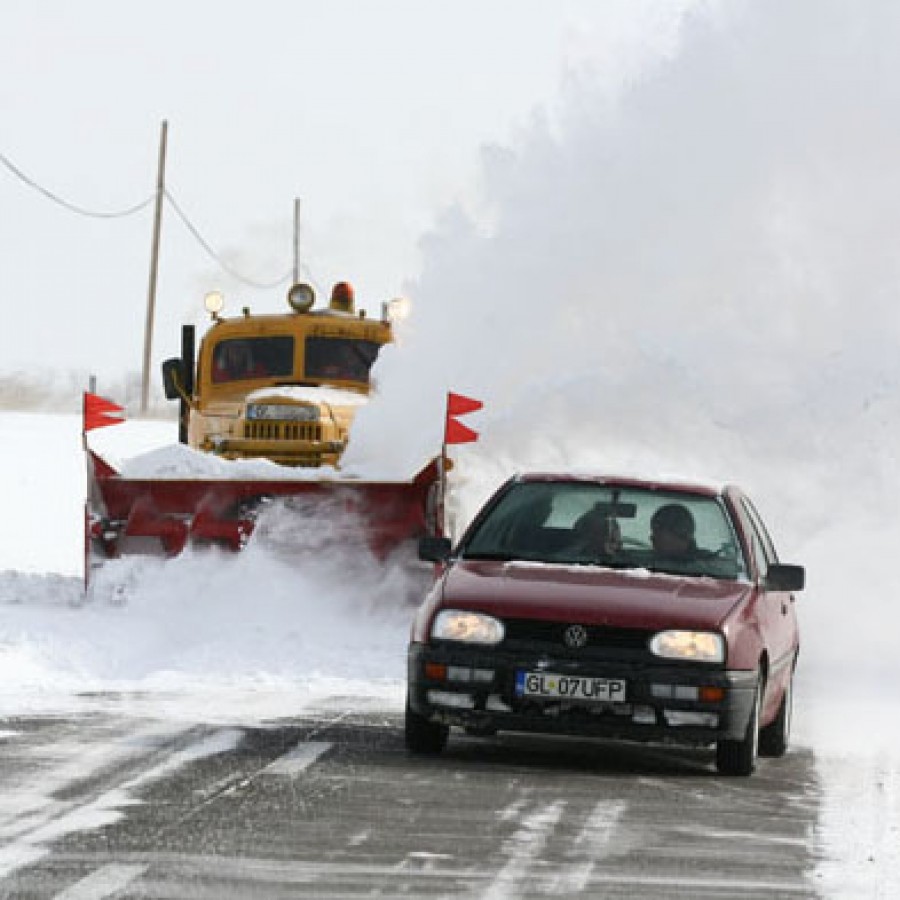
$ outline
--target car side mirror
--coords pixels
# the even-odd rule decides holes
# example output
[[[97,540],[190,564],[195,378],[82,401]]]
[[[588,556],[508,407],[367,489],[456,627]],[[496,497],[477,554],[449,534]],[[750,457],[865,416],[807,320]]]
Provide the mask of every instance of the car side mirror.
[[[768,569],[765,581],[766,588],[775,591],[798,591],[803,589],[805,584],[805,570],[803,566],[787,564],[773,564]]]
[[[445,537],[425,536],[420,539],[418,546],[418,556],[420,560],[438,563],[442,563],[447,561],[451,554],[452,545],[451,540]]]

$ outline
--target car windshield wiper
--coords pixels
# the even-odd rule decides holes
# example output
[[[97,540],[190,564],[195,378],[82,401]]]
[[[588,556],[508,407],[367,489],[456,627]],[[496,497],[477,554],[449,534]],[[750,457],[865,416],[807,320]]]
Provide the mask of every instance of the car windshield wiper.
[[[477,551],[473,552],[465,551],[461,555],[462,559],[477,560],[511,561],[518,559],[525,559],[528,558],[520,554],[514,554],[507,551]]]
[[[650,572],[675,576],[690,577],[703,577],[708,575],[708,572],[689,568],[683,568],[676,566],[648,565],[644,567]]]
[[[610,569],[623,570],[641,568],[641,567],[632,562],[596,557],[579,557],[575,558],[555,558],[543,560],[557,564],[588,566],[595,566]]]

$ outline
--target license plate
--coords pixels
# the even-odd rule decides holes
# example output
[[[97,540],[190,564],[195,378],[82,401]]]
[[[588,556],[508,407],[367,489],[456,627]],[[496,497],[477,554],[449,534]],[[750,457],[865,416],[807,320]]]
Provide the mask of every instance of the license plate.
[[[530,672],[521,670],[516,673],[515,694],[520,697],[538,697],[581,701],[614,702],[624,702],[626,698],[626,684],[625,680],[562,675],[546,672]]]

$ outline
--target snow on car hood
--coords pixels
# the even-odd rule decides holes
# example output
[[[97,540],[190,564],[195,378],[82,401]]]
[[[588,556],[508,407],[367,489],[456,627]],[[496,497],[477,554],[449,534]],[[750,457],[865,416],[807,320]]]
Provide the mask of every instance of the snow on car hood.
[[[600,567],[545,565],[518,562],[462,561],[453,565],[444,580],[442,606],[481,610],[503,618],[530,618],[622,627],[658,629],[674,627],[718,629],[734,606],[749,596],[753,586],[746,582],[723,581],[705,577],[688,577],[651,573],[644,570],[613,570]]]

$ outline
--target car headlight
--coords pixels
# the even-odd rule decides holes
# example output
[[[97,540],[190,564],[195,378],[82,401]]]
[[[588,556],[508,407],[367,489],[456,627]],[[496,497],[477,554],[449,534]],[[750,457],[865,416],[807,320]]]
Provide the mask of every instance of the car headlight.
[[[723,637],[719,634],[712,632],[677,630],[659,632],[652,639],[649,645],[651,652],[658,656],[671,659],[688,660],[703,662],[725,662],[725,645]]]
[[[451,610],[442,610],[436,617],[432,626],[431,635],[434,639],[457,641],[482,644],[496,644],[502,642],[504,635],[504,627],[502,622],[490,616],[475,612]]]

